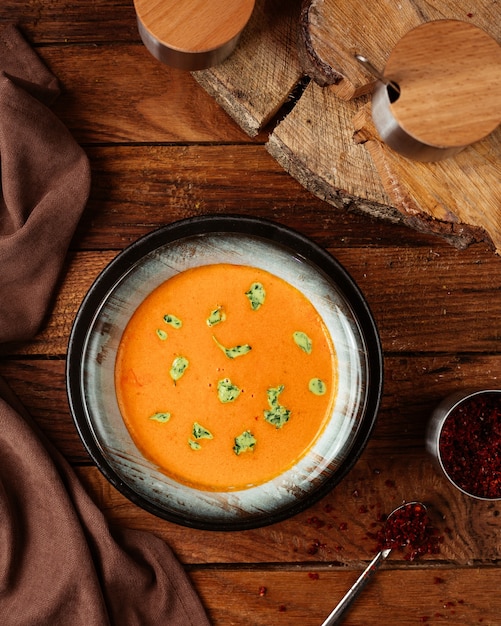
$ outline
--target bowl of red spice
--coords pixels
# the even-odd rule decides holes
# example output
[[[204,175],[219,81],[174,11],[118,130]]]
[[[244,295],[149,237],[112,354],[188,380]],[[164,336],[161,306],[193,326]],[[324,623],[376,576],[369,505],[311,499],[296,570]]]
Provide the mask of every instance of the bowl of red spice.
[[[427,448],[451,483],[466,495],[483,500],[501,500],[501,389],[482,389],[456,392],[443,400],[435,409],[429,422],[427,436]]]

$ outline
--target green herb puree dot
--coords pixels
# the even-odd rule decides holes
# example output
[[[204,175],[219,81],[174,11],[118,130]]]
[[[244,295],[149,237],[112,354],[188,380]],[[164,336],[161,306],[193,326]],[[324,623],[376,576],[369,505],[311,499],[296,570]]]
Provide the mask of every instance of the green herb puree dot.
[[[223,403],[227,403],[235,401],[242,391],[238,387],[233,384],[229,378],[226,378],[218,381],[218,396],[219,400]]]
[[[316,395],[320,396],[325,394],[327,390],[327,386],[326,385],[321,379],[317,378],[312,378],[309,382],[309,388],[310,392]]]
[[[312,350],[312,341],[305,332],[299,331],[293,332],[293,338],[295,343],[301,350],[307,354],[311,354]]]
[[[250,286],[249,290],[245,293],[250,303],[252,310],[258,310],[263,304],[265,300],[266,294],[264,287],[261,283],[255,282]]]
[[[180,356],[175,358],[172,364],[170,371],[170,375],[173,381],[176,382],[182,377],[186,370],[190,362],[184,357]]]
[[[156,333],[160,340],[164,341],[168,338],[168,334],[163,330],[162,329],[158,329],[157,328]]]
[[[163,319],[164,319],[165,323],[173,327],[174,328],[178,329],[182,327],[182,321],[178,318],[175,316],[171,314],[166,314]]]
[[[281,428],[289,421],[291,412],[278,402],[278,397],[284,389],[283,384],[275,388],[269,388],[267,391],[268,402],[270,410],[264,410],[264,419],[277,428]]]
[[[219,342],[214,335],[213,338],[218,347],[223,351],[228,358],[233,359],[246,354],[252,350],[251,346],[247,344],[239,345],[230,348],[226,348]]]
[[[253,451],[256,444],[256,439],[249,430],[245,431],[234,439],[235,444],[233,450],[237,456],[241,454],[241,453],[249,451]]]
[[[170,420],[171,416],[171,414],[167,412],[158,412],[152,415],[151,415],[149,419],[161,423],[166,423]]]
[[[222,322],[226,321],[226,315],[222,307],[218,307],[212,311],[206,321],[208,326],[211,327]]]
[[[197,422],[196,421],[193,425],[192,433],[194,438],[198,440],[199,439],[213,439],[213,436],[211,432],[202,426]]]

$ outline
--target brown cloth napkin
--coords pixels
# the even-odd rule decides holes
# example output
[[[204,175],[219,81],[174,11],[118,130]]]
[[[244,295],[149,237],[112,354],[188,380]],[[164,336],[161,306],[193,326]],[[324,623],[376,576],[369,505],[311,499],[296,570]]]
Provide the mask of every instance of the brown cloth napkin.
[[[122,529],[111,531],[101,513],[88,496],[70,466],[44,437],[2,380],[0,380],[0,623],[4,626],[90,626],[209,625],[206,614],[183,569],[167,545],[152,534]],[[67,130],[47,107],[59,93],[58,83],[15,27],[7,27],[0,35],[0,157],[1,179],[0,218],[0,342],[30,338],[39,327],[50,301],[68,245],[88,196],[90,177],[88,159]]]

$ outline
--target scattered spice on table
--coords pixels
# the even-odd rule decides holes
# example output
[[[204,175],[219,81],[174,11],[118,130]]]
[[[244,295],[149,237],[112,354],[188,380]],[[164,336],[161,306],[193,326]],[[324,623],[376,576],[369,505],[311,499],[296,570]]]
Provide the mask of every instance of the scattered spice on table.
[[[312,516],[307,519],[307,523],[317,529],[321,529],[322,528],[326,525],[325,521],[321,519],[316,516]]]
[[[307,550],[307,554],[313,555],[317,554],[319,550],[326,547],[326,545],[322,543],[317,539],[312,542]]]
[[[501,395],[494,393],[484,393],[471,396],[459,404],[451,413],[443,425],[439,440],[439,450],[444,468],[454,483],[470,494],[486,498],[501,498]]]

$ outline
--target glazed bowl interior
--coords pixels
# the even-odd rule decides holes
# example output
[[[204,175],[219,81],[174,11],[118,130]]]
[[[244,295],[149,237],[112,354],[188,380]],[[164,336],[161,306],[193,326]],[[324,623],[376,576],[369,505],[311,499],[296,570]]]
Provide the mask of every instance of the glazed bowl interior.
[[[184,220],[154,231],[125,250],[101,273],[83,301],[73,327],[68,348],[67,371],[68,394],[73,418],[86,449],[108,480],[132,501],[160,517],[183,525],[210,530],[236,530],[256,527],[282,520],[304,509],[323,496],[343,478],[359,457],[373,429],[381,397],[383,372],[381,347],[376,327],[366,302],[352,279],[332,256],[301,235],[272,222],[236,216],[216,216]],[[115,391],[115,368],[117,351],[123,332],[135,310],[153,290],[170,278],[191,268],[220,263],[251,266],[268,271],[297,288],[316,308],[330,334],[338,360],[338,391],[327,424],[306,455],[292,467],[275,478],[264,483],[235,491],[208,491],[188,486],[170,477],[141,453],[131,437],[120,412]]]

